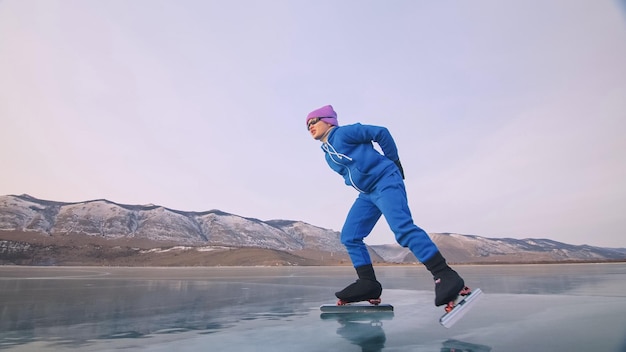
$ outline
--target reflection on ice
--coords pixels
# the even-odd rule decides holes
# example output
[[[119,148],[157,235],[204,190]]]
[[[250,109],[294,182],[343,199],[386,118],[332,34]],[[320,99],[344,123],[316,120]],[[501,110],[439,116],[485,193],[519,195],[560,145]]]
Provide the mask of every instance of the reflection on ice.
[[[393,312],[380,312],[378,313],[363,313],[341,314],[324,313],[320,315],[321,319],[326,320],[333,320],[338,322],[337,334],[351,343],[360,347],[362,351],[382,351],[385,346],[386,338],[383,326],[383,320],[392,320],[394,315]]]
[[[337,330],[337,334],[354,344],[360,347],[362,351],[368,351],[373,352],[378,351],[382,351],[385,346],[386,338],[383,328],[383,323],[380,321],[360,322],[350,321],[340,321],[341,326]]]
[[[309,309],[303,306],[301,298],[286,297],[271,287],[264,287],[260,284],[169,280],[152,280],[139,282],[132,280],[110,280],[93,282],[88,284],[77,280],[67,282],[44,280],[29,280],[16,283],[10,290],[24,293],[3,300],[0,328],[3,347],[27,344],[41,340],[55,340],[54,345],[70,345],[81,346],[92,341],[114,339],[145,338],[151,336],[192,331],[212,332],[226,329],[246,320],[278,320],[308,313]],[[276,306],[276,298],[281,299],[281,306]],[[258,286],[253,290],[248,290],[252,286]]]
[[[452,339],[443,342],[442,348],[441,348],[440,352],[487,352],[491,351],[491,347],[483,345],[470,343],[465,342]]]

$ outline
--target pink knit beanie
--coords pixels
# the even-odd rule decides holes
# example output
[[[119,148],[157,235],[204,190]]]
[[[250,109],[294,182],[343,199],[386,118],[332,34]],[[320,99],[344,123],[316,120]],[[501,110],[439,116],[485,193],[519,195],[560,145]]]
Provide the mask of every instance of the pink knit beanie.
[[[319,117],[320,118],[324,118],[323,121],[332,125],[338,126],[337,114],[331,105],[327,105],[313,111],[309,113],[306,119],[306,123],[308,126],[308,120]]]

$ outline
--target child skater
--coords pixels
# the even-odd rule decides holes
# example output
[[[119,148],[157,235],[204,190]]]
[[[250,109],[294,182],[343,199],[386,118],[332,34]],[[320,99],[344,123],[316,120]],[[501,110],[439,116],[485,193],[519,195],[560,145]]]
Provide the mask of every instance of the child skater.
[[[347,250],[358,277],[356,281],[335,294],[339,305],[361,301],[370,301],[379,303],[382,287],[376,278],[370,257],[363,239],[370,234],[381,215],[384,215],[399,244],[408,248],[433,276],[435,284],[435,306],[441,306],[455,300],[465,288],[464,281],[448,264],[426,232],[414,224],[408,204],[404,181],[404,173],[395,143],[387,128],[357,123],[351,125],[339,126],[336,113],[331,105],[326,105],[309,113],[306,119],[307,128],[312,137],[322,143],[321,147],[330,168],[342,176],[346,184],[358,191],[358,195],[349,211],[341,232],[341,241]],[[374,149],[373,142],[378,143],[383,154]]]

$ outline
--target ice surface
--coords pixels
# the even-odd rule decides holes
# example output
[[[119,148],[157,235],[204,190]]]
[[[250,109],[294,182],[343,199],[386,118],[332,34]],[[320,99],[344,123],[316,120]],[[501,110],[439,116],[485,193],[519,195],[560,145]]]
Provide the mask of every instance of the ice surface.
[[[422,266],[377,267],[377,276],[384,286],[383,303],[394,304],[394,315],[382,317],[353,315],[322,319],[319,305],[336,302],[332,293],[354,280],[354,270],[348,267],[132,268],[112,268],[0,267],[0,348],[9,351],[107,351],[121,349],[140,351],[450,351],[626,351],[626,264],[571,265],[478,266],[455,266],[469,286],[483,289],[483,297],[462,319],[449,329],[442,327],[438,321],[443,312],[442,307],[434,307],[432,280]]]

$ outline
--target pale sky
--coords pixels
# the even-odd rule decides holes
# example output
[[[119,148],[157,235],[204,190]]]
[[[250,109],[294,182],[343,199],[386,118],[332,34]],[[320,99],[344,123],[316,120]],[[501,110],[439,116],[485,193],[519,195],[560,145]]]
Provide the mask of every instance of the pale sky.
[[[626,7],[623,2],[603,0],[422,1],[302,0],[249,1],[157,0],[0,0],[0,195],[25,193],[41,199],[72,202],[104,198],[122,204],[154,204],[185,211],[219,210],[252,218],[298,220],[339,231],[357,193],[326,165],[320,146],[306,131],[305,118],[309,111],[330,103],[336,108],[340,124],[363,123],[389,127],[395,139],[406,174],[406,186],[415,223],[429,232],[452,232],[490,237],[545,238],[576,244],[626,248]],[[393,236],[383,218],[366,242],[372,244],[393,243]]]

